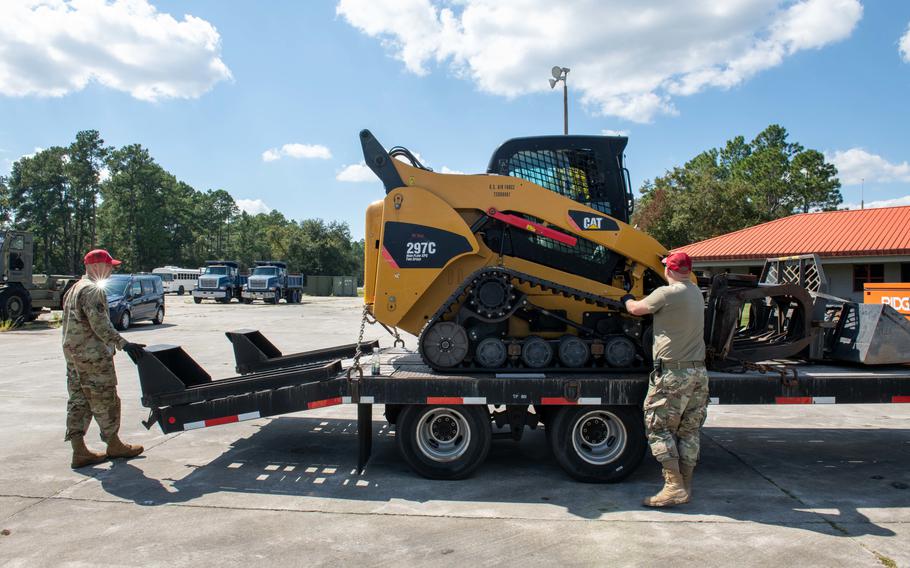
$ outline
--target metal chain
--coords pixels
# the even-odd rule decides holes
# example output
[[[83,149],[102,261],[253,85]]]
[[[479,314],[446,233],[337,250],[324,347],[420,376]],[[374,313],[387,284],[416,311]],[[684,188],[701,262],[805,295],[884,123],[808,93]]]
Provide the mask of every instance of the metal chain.
[[[356,370],[358,372],[362,375],[362,370],[360,367],[360,359],[362,355],[362,346],[366,323],[367,323],[369,315],[369,306],[365,303],[364,305],[360,327],[351,369],[349,371],[349,375]]]

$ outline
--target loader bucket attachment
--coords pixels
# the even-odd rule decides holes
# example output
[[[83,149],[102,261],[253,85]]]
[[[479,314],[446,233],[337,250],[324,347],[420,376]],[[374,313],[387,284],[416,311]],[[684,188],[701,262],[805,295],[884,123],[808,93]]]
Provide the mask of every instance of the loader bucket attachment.
[[[312,364],[353,357],[357,347],[356,343],[285,355],[258,330],[243,329],[225,333],[228,339],[232,344],[234,352],[237,372],[243,374],[273,369],[278,369]],[[373,348],[379,346],[378,340],[361,342],[362,352],[371,353]]]
[[[829,331],[826,339],[829,359],[871,365],[905,364],[910,360],[910,321],[890,306],[881,304],[860,304],[845,301],[833,315],[837,325]]]
[[[723,274],[714,277],[707,293],[705,335],[709,359],[718,365],[722,360],[755,362],[797,356],[809,346],[815,334],[812,324],[813,300],[805,288],[792,284],[770,285],[758,285],[756,277]]]

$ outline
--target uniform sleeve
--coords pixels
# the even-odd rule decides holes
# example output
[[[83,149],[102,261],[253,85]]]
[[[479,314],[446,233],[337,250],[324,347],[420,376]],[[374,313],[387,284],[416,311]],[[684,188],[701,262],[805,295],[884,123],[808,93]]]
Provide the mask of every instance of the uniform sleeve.
[[[123,346],[128,343],[114,328],[110,320],[109,312],[104,292],[100,289],[88,289],[82,297],[82,308],[91,328],[94,332],[105,344],[114,346],[122,350]]]
[[[653,292],[641,301],[649,308],[650,313],[655,313],[665,306],[667,301],[667,296],[665,287],[662,286],[653,291]]]

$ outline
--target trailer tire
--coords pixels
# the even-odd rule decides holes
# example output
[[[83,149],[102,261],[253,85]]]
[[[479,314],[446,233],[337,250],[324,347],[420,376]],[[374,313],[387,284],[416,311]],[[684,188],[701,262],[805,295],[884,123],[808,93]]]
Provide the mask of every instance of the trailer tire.
[[[634,471],[643,458],[646,448],[644,425],[641,409],[631,406],[585,406],[564,406],[552,416],[546,427],[549,432],[548,440],[552,451],[558,463],[570,476],[579,481],[593,483],[611,483],[620,481]]]
[[[430,479],[451,480],[462,479],[471,475],[485,460],[491,448],[492,432],[489,414],[486,405],[435,406],[408,405],[397,418],[396,433],[397,445],[404,459],[417,474]]]
[[[198,297],[194,297],[193,299],[195,304],[201,304],[202,302],[202,298]]]

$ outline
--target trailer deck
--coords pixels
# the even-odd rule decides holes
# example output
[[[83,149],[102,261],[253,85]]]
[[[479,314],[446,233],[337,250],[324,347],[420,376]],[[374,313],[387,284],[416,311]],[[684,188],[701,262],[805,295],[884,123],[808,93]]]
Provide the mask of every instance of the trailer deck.
[[[370,375],[368,362],[361,365],[359,373],[350,360],[331,357],[352,356],[355,345],[285,356],[297,365],[267,369],[235,377],[213,380],[181,347],[162,345],[147,348],[147,355],[138,361],[143,405],[151,410],[146,428],[157,423],[163,432],[170,433],[344,404],[358,405],[359,469],[363,468],[370,456],[372,404],[385,404],[387,417],[394,423],[406,408],[445,408],[467,422],[457,408],[479,409],[493,420],[510,425],[517,440],[525,426],[535,427],[542,422],[555,431],[554,420],[564,414],[560,409],[574,407],[601,412],[598,425],[606,429],[605,437],[622,423],[621,435],[632,440],[641,434],[640,408],[648,387],[648,372],[608,372],[597,374],[545,373],[482,373],[442,375],[430,370],[415,352],[402,348],[381,349],[380,374]],[[780,365],[774,371],[710,372],[711,404],[805,404],[910,403],[910,365],[879,368],[821,365]],[[634,469],[644,452],[643,439],[640,447],[625,468]],[[434,443],[432,431],[426,438]]]

